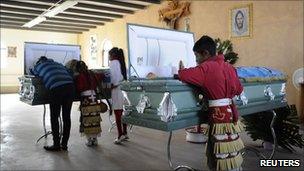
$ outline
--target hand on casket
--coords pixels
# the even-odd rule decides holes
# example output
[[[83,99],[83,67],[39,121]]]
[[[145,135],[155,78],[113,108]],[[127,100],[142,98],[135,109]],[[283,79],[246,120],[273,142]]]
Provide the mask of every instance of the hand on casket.
[[[180,60],[179,63],[179,70],[184,69],[185,68],[182,60]]]

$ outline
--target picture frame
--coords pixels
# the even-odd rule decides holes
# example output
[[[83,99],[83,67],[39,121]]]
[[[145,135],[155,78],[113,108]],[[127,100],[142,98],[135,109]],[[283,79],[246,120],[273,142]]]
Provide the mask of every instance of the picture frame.
[[[90,50],[90,54],[91,60],[97,60],[97,35],[93,34],[95,35],[90,35],[90,40],[89,44],[90,44],[89,46]]]
[[[250,38],[252,37],[253,25],[253,11],[253,7],[252,3],[250,4],[236,6],[230,9],[230,13],[229,17],[230,21],[229,24],[230,38],[241,38],[245,37]]]
[[[7,49],[7,57],[10,58],[17,58],[17,47],[15,46],[8,46]]]

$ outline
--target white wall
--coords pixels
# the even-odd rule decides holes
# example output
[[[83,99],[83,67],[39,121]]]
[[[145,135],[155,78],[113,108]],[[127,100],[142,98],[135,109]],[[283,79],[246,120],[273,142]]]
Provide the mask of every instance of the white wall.
[[[6,53],[1,53],[1,88],[3,89],[0,91],[5,93],[5,87],[14,87],[19,86],[18,77],[23,75],[24,69],[24,42],[35,42],[44,43],[67,44],[71,44],[75,45],[78,44],[78,34],[60,33],[54,32],[32,31],[12,29],[7,29],[1,28],[1,38],[0,36],[1,44],[1,49],[7,49],[7,46],[17,46],[17,58],[10,58],[9,57],[2,55]]]

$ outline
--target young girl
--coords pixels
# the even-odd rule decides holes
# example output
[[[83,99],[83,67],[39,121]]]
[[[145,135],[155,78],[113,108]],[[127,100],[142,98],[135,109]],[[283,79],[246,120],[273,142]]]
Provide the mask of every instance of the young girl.
[[[89,146],[97,146],[98,142],[97,140],[97,136],[100,136],[101,130],[100,122],[101,122],[100,112],[96,109],[96,111],[92,110],[85,110],[89,108],[92,109],[92,105],[93,106],[99,103],[96,96],[97,81],[101,80],[102,76],[89,71],[87,65],[82,61],[78,61],[77,65],[76,66],[76,70],[79,74],[76,78],[77,91],[79,92],[81,97],[80,106],[81,115],[80,120],[80,131],[81,133],[86,135],[87,141],[86,145]]]
[[[118,138],[115,139],[114,143],[116,144],[120,144],[124,140],[128,139],[127,130],[127,126],[126,124],[122,124],[121,119],[122,114],[123,110],[123,95],[119,85],[119,82],[127,79],[126,68],[125,62],[124,59],[124,55],[123,50],[116,47],[114,47],[109,51],[110,61],[111,82],[112,86],[112,93],[111,91],[112,99],[112,106],[114,111],[118,133]]]

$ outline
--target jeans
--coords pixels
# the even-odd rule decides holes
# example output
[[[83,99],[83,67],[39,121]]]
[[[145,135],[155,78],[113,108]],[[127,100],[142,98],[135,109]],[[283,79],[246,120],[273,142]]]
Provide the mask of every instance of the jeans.
[[[75,94],[75,89],[74,84],[67,84],[59,87],[53,88],[55,89],[50,90],[51,99],[50,106],[51,126],[54,144],[54,146],[58,146],[60,145],[59,120],[61,109],[62,109],[63,130],[63,132],[61,144],[63,146],[67,146],[69,137],[70,136],[71,122],[71,117],[70,119],[72,105]]]

